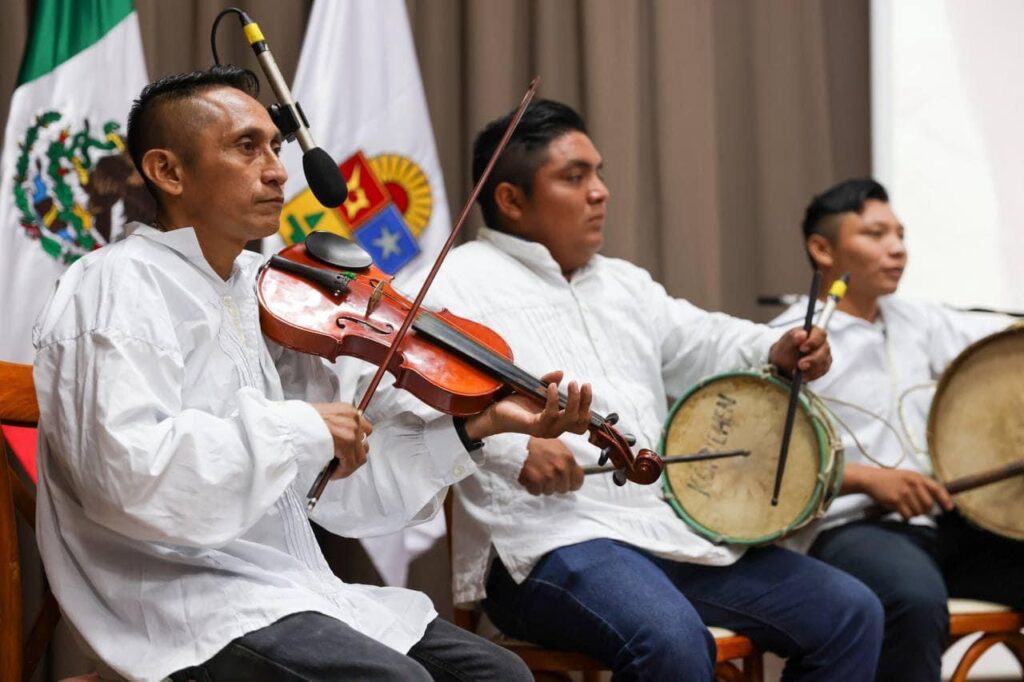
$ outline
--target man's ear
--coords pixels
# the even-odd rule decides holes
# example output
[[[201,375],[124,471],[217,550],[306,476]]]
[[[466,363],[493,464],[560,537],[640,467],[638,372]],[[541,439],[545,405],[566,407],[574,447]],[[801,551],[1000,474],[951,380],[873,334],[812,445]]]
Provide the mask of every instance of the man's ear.
[[[179,156],[173,151],[166,149],[151,149],[144,154],[142,161],[142,170],[146,177],[165,194],[172,196],[180,196],[183,191],[183,182],[184,178],[183,165]]]
[[[808,252],[820,270],[826,270],[832,268],[835,258],[835,247],[828,238],[820,234],[811,234],[806,241],[806,247]]]
[[[494,190],[495,203],[501,218],[507,224],[519,224],[522,219],[525,202],[525,196],[521,188],[508,182],[500,182]]]

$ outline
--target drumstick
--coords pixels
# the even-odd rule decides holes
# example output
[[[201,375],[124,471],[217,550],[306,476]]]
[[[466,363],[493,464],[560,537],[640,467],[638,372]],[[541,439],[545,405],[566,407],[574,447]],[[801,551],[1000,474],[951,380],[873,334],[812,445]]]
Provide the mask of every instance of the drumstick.
[[[954,495],[969,491],[981,487],[1006,480],[1015,476],[1024,475],[1024,458],[1006,465],[980,473],[966,476],[949,482],[945,487],[949,494]],[[870,520],[876,520],[886,515],[892,511],[879,504],[873,504],[865,509],[865,519]]]
[[[729,451],[703,452],[690,455],[677,455],[660,458],[663,464],[682,463],[686,463],[741,456],[744,457],[751,455],[749,450],[733,450]],[[584,475],[612,473],[617,470],[612,467],[596,465],[583,467]]]
[[[779,494],[788,454],[789,443],[792,431],[802,378],[802,372],[799,367],[799,360],[792,376],[789,400],[779,456],[771,501],[771,506],[777,506]],[[812,319],[820,285],[821,273],[815,269],[812,280],[804,326],[804,330],[809,337],[812,325]]]

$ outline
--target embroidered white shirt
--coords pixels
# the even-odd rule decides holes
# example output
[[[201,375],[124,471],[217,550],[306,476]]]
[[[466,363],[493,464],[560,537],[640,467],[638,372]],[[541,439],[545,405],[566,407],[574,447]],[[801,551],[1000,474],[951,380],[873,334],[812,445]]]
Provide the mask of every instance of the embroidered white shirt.
[[[517,364],[535,376],[557,369],[565,370],[565,380],[590,381],[594,389],[594,410],[604,415],[614,412],[620,415],[619,429],[637,436],[637,447],[656,448],[671,396],[679,395],[705,376],[734,368],[763,365],[779,332],[722,314],[705,312],[682,300],[671,298],[647,272],[624,261],[596,256],[567,281],[545,246],[482,227],[477,240],[452,251],[428,298],[457,314],[490,326],[510,344]],[[458,483],[454,524],[454,594],[458,604],[482,599],[487,572],[494,550],[517,581],[523,581],[540,557],[557,548],[600,537],[620,540],[667,558],[716,565],[733,563],[742,551],[713,544],[690,532],[663,499],[660,484],[615,486],[610,476],[588,476],[581,490],[571,493],[535,498],[516,481],[526,458],[527,436],[507,434],[486,439],[479,473]],[[582,436],[568,434],[561,437],[581,465],[596,464],[600,452]]]
[[[155,680],[211,657],[231,640],[300,610],[322,612],[403,653],[419,640],[436,613],[426,595],[403,589],[344,584],[331,573],[316,543],[305,513],[304,495],[314,476],[333,454],[332,440],[322,419],[309,403],[335,401],[339,389],[320,360],[266,343],[260,331],[254,284],[260,256],[244,251],[225,282],[206,263],[191,227],[165,233],[140,225],[130,237],[77,261],[62,278],[33,331],[37,350],[34,377],[41,408],[37,532],[47,575],[67,618],[89,649],[118,673],[133,680]],[[354,536],[392,531],[436,513],[447,485],[476,468],[447,418],[429,421],[402,407],[402,395],[378,403],[369,461],[351,477],[330,483],[313,518],[333,532]],[[396,414],[390,429],[382,414]]]

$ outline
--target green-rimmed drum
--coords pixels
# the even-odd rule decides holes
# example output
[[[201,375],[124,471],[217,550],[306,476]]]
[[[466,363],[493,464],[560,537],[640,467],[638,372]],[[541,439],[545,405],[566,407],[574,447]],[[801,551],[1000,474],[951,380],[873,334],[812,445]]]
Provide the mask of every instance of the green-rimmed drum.
[[[750,450],[750,456],[666,465],[662,481],[667,498],[680,517],[698,533],[716,543],[757,544],[775,541],[823,514],[839,491],[842,475],[842,445],[818,400],[809,391],[802,391],[794,424],[778,506],[770,505],[788,402],[789,384],[765,372],[746,371],[714,376],[701,382],[676,402],[669,414],[659,448],[661,456],[736,449]]]

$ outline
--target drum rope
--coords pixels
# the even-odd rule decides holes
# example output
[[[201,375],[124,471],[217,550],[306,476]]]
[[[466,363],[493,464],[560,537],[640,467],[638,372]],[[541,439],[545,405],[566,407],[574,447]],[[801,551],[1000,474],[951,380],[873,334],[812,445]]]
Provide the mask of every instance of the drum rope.
[[[906,399],[910,394],[923,389],[934,389],[937,384],[933,381],[912,386],[906,389],[900,394],[897,405],[897,410],[905,437],[918,464],[930,475],[934,475],[929,451],[927,445],[922,446],[915,442],[914,436],[908,422],[904,408]]]
[[[882,468],[895,469],[907,458],[907,447],[898,429],[888,420],[882,416],[864,407],[854,403],[830,396],[818,395],[817,397],[823,408],[851,437],[861,454],[868,460]],[[824,403],[831,403],[844,406],[862,413],[879,421],[894,434],[901,447],[901,454],[897,461],[891,464],[884,463],[869,454],[855,432],[830,406]]]

